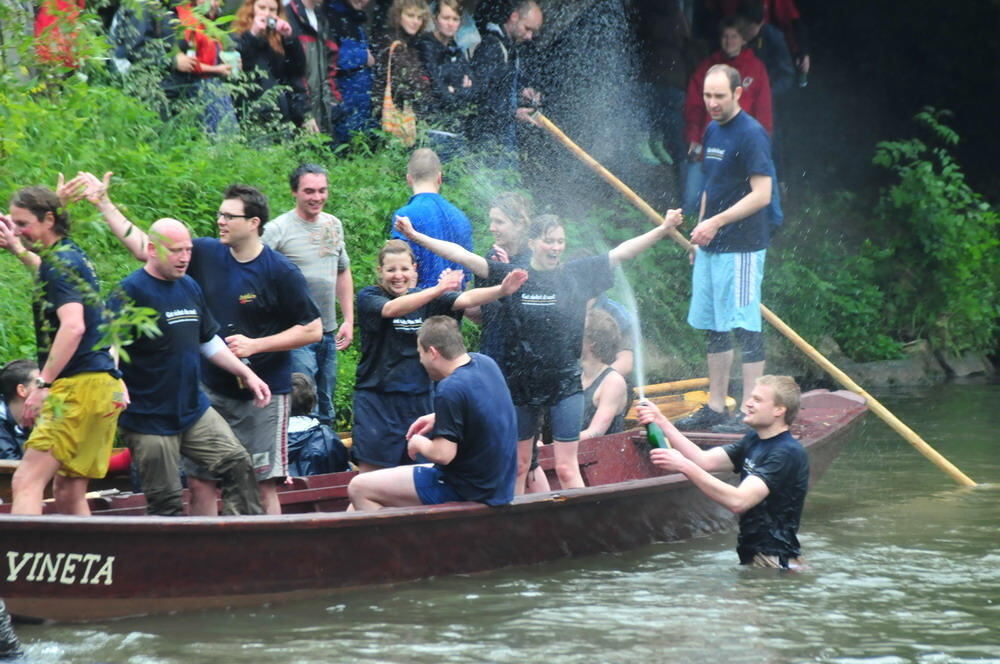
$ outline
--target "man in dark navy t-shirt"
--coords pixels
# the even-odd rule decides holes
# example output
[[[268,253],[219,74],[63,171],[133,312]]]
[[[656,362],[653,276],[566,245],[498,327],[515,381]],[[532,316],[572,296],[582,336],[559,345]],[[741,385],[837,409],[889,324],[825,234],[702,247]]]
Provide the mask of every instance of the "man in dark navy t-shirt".
[[[207,306],[200,287],[187,273],[193,246],[189,230],[178,220],[161,219],[150,227],[146,265],[124,279],[110,307],[115,312],[127,298],[135,305],[157,311],[159,336],[141,336],[128,346],[128,359],[122,361],[121,367],[132,401],[118,421],[122,436],[131,451],[140,476],[149,514],[172,516],[183,514],[179,468],[181,454],[221,478],[223,514],[258,514],[262,512],[250,456],[222,417],[213,409],[201,386],[201,357],[238,379],[254,394],[255,406],[264,407],[271,401],[268,385],[234,355],[218,335],[219,327]]]
[[[467,352],[456,320],[446,316],[433,316],[424,322],[417,337],[421,362],[433,380],[439,381],[434,397],[434,412],[415,420],[408,433],[408,450],[412,459],[421,454],[435,465],[401,466],[358,475],[349,486],[349,494],[354,510],[371,510],[385,507],[443,503],[457,501],[476,501],[491,505],[505,505],[513,499],[517,465],[517,426],[515,410],[504,377],[493,360],[481,354]]]
[[[207,361],[202,362],[203,380],[212,405],[223,416],[251,455],[260,488],[261,500],[267,514],[281,514],[276,485],[286,476],[288,399],[291,388],[291,350],[320,341],[323,324],[301,271],[283,256],[264,245],[260,237],[269,218],[268,199],[254,187],[236,184],[225,189],[216,220],[220,238],[196,238],[188,272],[202,289],[208,308],[221,327],[227,347],[267,383],[273,398],[264,409],[253,406],[254,395],[236,377]],[[66,196],[87,198],[101,212],[112,231],[137,259],[146,261],[147,234],[132,224],[111,201],[107,192],[111,173],[102,180],[89,173],[82,173],[65,185]],[[205,515],[217,514],[214,479],[205,469],[188,469],[194,514]]]
[[[772,225],[780,223],[781,213],[778,205],[770,143],[770,139],[760,123],[739,107],[742,91],[740,73],[730,66],[719,64],[709,69],[704,82],[704,102],[712,120],[704,134],[705,156],[703,166],[706,181],[698,214],[699,222],[692,232],[691,241],[694,245],[692,291],[688,322],[692,327],[706,331],[708,372],[710,380],[708,403],[693,414],[676,422],[681,430],[713,430],[721,432],[746,432],[740,412],[730,419],[725,412],[731,366],[734,358],[731,332],[735,333],[741,348],[743,395],[748,395],[764,369],[764,346],[761,331],[760,295],[766,254]]]
[[[806,451],[790,433],[789,428],[799,409],[800,395],[798,386],[791,377],[767,375],[758,379],[743,407],[745,413],[743,422],[754,430],[738,442],[705,450],[691,442],[652,404],[645,402],[638,406],[639,424],[654,422],[662,428],[672,449],[657,448],[650,451],[651,462],[664,470],[683,473],[695,486],[711,499],[740,516],[740,528],[737,550],[741,563],[762,567],[787,568],[801,565],[797,534],[809,479],[809,463]],[[729,470],[739,474],[740,482],[735,487],[712,474]]]

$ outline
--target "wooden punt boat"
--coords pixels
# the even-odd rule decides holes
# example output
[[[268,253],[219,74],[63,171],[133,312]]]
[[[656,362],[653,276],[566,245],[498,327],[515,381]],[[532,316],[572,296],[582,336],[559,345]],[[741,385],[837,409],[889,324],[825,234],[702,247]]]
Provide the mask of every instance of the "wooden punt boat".
[[[109,496],[92,500],[93,517],[85,518],[50,515],[34,518],[0,514],[0,592],[13,616],[35,620],[83,621],[281,601],[329,593],[333,590],[394,583],[440,575],[470,573],[599,553],[624,551],[658,541],[675,541],[733,528],[736,516],[705,497],[680,474],[664,474],[650,464],[643,432],[633,430],[580,443],[580,461],[587,488],[561,491],[553,472],[551,450],[543,448],[540,458],[555,489],[548,493],[518,497],[511,505],[493,508],[471,502],[346,514],[347,484],[354,473],[297,478],[279,494],[285,514],[278,516],[200,518],[144,517],[142,495]],[[793,430],[810,454],[812,482],[824,475],[866,410],[859,397],[845,392],[804,394],[802,410]],[[696,434],[691,438],[704,445],[725,444],[738,436],[721,434]]]

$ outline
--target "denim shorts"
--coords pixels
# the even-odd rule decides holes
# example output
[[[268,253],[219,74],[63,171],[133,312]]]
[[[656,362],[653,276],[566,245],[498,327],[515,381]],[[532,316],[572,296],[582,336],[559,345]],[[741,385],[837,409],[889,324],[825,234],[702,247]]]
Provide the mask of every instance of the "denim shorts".
[[[552,406],[535,406],[521,405],[515,406],[518,426],[518,440],[525,440],[533,438],[538,432],[539,424],[539,415],[543,409],[548,409],[554,442],[573,442],[578,440],[582,426],[584,406],[584,399],[582,391],[564,398]]]
[[[438,468],[431,466],[418,465],[413,467],[413,478],[416,492],[422,504],[428,505],[452,502],[460,502],[464,500],[453,488],[444,482],[443,474]]]

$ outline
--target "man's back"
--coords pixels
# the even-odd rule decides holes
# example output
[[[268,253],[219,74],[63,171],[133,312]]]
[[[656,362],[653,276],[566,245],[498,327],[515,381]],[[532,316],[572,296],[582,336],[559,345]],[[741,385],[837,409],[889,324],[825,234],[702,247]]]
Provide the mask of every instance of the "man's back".
[[[438,466],[449,484],[466,500],[483,502],[492,505],[508,504],[513,498],[517,461],[517,426],[515,410],[503,376],[495,362],[488,357],[477,353],[469,353],[470,362],[457,368],[453,373],[438,384],[434,402],[436,419],[433,436],[443,436],[458,446],[456,457],[448,465]]]
[[[419,193],[412,196],[405,206],[396,211],[393,218],[400,215],[409,218],[417,231],[434,238],[459,244],[469,251],[473,250],[471,223],[462,211],[438,193]],[[415,243],[409,241],[398,231],[394,229],[389,236],[407,241],[413,250],[418,268],[418,281],[417,288],[422,289],[435,285],[441,272],[446,269],[464,270],[465,275],[463,286],[471,279],[471,271],[454,262],[448,261]]]

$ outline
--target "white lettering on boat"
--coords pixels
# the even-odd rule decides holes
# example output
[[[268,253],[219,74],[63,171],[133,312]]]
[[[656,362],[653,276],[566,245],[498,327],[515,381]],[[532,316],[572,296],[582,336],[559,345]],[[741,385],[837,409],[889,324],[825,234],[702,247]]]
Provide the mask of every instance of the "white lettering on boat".
[[[8,572],[6,582],[16,582],[23,576],[23,581],[31,582],[71,584],[112,584],[115,556],[105,556],[99,554],[28,552],[7,551]]]

